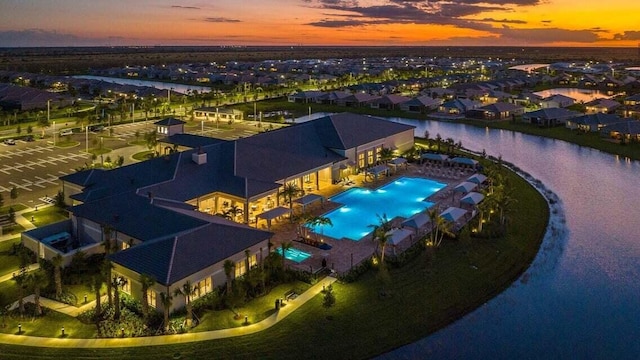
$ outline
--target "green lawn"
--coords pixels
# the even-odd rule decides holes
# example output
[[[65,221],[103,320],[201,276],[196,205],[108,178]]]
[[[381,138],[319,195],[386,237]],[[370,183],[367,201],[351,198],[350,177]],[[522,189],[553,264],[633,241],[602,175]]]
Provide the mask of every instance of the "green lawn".
[[[18,256],[9,255],[10,250],[14,244],[20,244],[20,239],[18,236],[17,238],[1,242],[0,243],[0,276],[5,274],[10,273],[19,269],[20,263]]]
[[[7,317],[6,322],[7,326],[4,328],[0,328],[0,332],[12,334],[18,334],[18,324],[22,324],[22,335],[41,337],[61,337],[61,329],[64,325],[66,338],[90,338],[95,336],[96,330],[95,325],[82,323],[74,318],[58,312],[49,310],[45,310],[47,315],[41,317],[25,316],[21,319],[18,315],[14,315]]]
[[[97,156],[103,155],[108,153],[112,151],[112,149],[108,148],[89,148],[89,153],[93,154]]]
[[[150,150],[144,151],[136,153],[131,157],[139,161],[142,161],[147,160],[151,158],[154,152],[155,151]]]
[[[66,140],[57,141],[55,145],[56,147],[67,148],[77,146],[80,144],[78,141],[70,140],[68,140],[64,139]]]
[[[24,218],[30,221],[33,217],[32,223],[37,226],[42,226],[53,223],[68,219],[66,211],[55,206],[48,206],[50,207],[41,208],[36,211],[35,210],[30,212],[23,213]]]
[[[18,288],[13,280],[9,280],[4,282],[0,282],[0,306],[5,306],[12,303],[17,300],[18,296]]]
[[[13,206],[14,211],[18,212],[27,208],[28,207],[20,203],[12,204],[7,204],[8,201],[7,201],[5,197],[5,202],[6,206],[0,207],[0,215],[4,215],[9,213],[9,209]]]
[[[506,237],[492,240],[468,238],[444,243],[430,259],[423,253],[402,267],[390,270],[391,281],[387,288],[388,297],[379,297],[380,284],[374,271],[365,274],[355,283],[333,285],[337,302],[333,308],[327,310],[322,307],[322,296],[317,296],[281,322],[263,332],[240,337],[198,343],[122,349],[35,349],[26,347],[6,346],[3,355],[8,358],[25,358],[80,357],[88,359],[105,359],[117,357],[131,359],[205,358],[215,354],[216,358],[275,358],[279,359],[316,358],[358,359],[368,358],[421,338],[443,327],[483,304],[510,285],[529,265],[537,253],[548,219],[548,207],[539,193],[520,178],[510,175],[514,184],[517,201],[514,206],[513,217]]]
[[[275,299],[283,297],[284,293],[292,289],[302,292],[308,289],[310,285],[303,282],[297,281],[293,283],[282,284],[273,289],[266,295],[253,300],[236,310],[241,315],[239,319],[234,318],[235,314],[230,310],[225,310],[209,312],[203,315],[200,319],[200,323],[193,331],[198,332],[243,326],[244,322],[244,316],[248,316],[248,323],[255,323],[263,320],[275,312]]]

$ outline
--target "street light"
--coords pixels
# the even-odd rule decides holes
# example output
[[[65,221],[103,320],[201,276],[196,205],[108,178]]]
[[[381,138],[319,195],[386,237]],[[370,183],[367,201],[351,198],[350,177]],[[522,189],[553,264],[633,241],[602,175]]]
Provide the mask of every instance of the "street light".
[[[55,121],[53,121],[53,145],[55,148],[56,138]]]

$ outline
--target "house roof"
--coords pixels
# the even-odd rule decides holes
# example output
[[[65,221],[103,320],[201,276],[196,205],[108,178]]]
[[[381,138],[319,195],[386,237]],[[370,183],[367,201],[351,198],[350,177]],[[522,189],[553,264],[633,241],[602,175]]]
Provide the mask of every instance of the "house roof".
[[[414,126],[396,123],[380,119],[374,117],[347,113],[341,113],[324,117],[311,122],[320,137],[323,144],[328,148],[346,150],[368,143],[375,140],[385,138],[404,131],[413,130]]]
[[[142,241],[147,241],[183,232],[206,224],[207,222],[154,205],[149,198],[128,193],[104,198],[69,208],[76,217],[87,219],[102,225],[108,225],[122,233]]]
[[[583,125],[599,125],[601,124],[606,125],[620,122],[625,121],[617,115],[611,114],[597,113],[595,114],[589,114],[580,116],[573,119],[572,122]]]
[[[626,121],[609,125],[600,131],[608,133],[613,132],[618,132],[622,134],[626,134],[635,135],[640,134],[640,121],[633,120]]]
[[[272,233],[237,224],[208,223],[178,235],[150,241],[123,251],[110,255],[110,260],[140,274],[146,274],[151,276],[159,283],[166,285],[171,285],[199,271],[222,261],[242,251],[269,239]]]
[[[491,112],[496,113],[506,112],[510,112],[523,109],[523,107],[510,103],[498,102],[496,103],[491,104],[481,107],[480,109]]]
[[[221,142],[225,142],[226,140],[190,134],[181,133],[179,134],[175,134],[165,138],[159,141],[164,143],[175,144],[181,146],[188,147],[193,149],[210,145],[216,144]]]
[[[580,113],[562,108],[544,108],[531,112],[525,113],[524,116],[526,118],[534,118],[534,117],[547,119],[562,118],[566,118],[575,117],[580,115]]]
[[[187,122],[171,117],[168,118],[162,119],[154,123],[156,125],[169,126],[185,124]]]
[[[94,200],[127,192],[133,192],[142,187],[171,179],[175,173],[179,158],[179,154],[172,154],[165,156],[151,159],[146,161],[125,166],[110,170],[92,169],[66,175],[60,178],[62,181],[71,183],[83,187],[83,192],[75,196],[76,199],[85,202]]]

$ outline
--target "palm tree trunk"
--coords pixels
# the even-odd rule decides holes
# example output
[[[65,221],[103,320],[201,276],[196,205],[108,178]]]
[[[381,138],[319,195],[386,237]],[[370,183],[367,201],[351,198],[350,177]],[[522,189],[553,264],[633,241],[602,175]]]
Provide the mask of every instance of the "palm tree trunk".
[[[40,288],[37,284],[34,289],[34,298],[35,312],[36,316],[38,316],[42,315],[42,310],[40,302]]]

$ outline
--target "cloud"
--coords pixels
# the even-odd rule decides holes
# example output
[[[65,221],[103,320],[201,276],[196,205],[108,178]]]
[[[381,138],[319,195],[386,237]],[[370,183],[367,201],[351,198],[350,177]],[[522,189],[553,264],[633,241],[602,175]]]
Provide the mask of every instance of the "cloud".
[[[565,43],[593,43],[603,39],[597,34],[602,31],[596,30],[596,31],[588,29],[582,30],[571,30],[556,28],[544,28],[516,29],[505,26],[503,28],[494,30],[495,33],[499,34],[501,39],[512,40],[516,40],[529,45],[534,44]]]
[[[200,7],[192,6],[173,5],[172,5],[171,8],[178,9],[194,10],[198,10],[202,9]]]
[[[220,23],[238,23],[242,21],[237,19],[233,19],[222,17],[208,17],[203,20],[207,22]]]
[[[640,40],[640,31],[624,31],[623,33],[619,33],[614,35],[613,39],[616,40]]]
[[[527,22],[522,20],[518,20],[500,19],[489,18],[485,18],[480,20],[476,20],[474,21],[485,22],[501,23],[514,24],[527,24]]]

